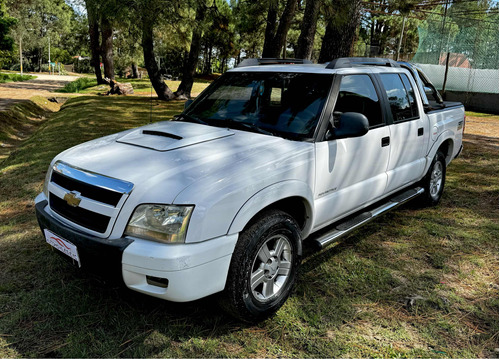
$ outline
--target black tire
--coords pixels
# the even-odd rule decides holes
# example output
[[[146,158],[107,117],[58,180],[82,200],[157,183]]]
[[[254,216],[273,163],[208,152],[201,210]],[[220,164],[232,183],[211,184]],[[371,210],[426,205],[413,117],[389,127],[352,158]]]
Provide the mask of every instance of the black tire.
[[[442,196],[445,184],[446,174],[446,162],[444,154],[442,152],[438,151],[435,156],[428,171],[426,175],[421,182],[421,184],[425,191],[421,198],[421,204],[425,206],[434,206],[438,204]]]
[[[300,230],[295,220],[287,213],[277,210],[269,210],[261,214],[241,234],[232,257],[225,289],[220,298],[220,303],[223,309],[238,319],[250,323],[260,321],[274,314],[284,303],[291,293],[296,281],[302,253]]]

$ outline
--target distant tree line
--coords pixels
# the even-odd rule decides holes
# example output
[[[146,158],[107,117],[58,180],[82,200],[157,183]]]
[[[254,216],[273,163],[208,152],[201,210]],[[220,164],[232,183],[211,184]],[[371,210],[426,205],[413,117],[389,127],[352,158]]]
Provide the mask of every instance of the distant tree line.
[[[138,77],[144,68],[159,99],[186,98],[190,96],[195,75],[209,75],[223,72],[248,57],[298,57],[322,63],[343,56],[393,56],[396,52],[415,53],[419,45],[418,26],[423,24],[429,12],[442,12],[453,6],[487,10],[493,6],[486,0],[257,0],[15,0],[0,0],[0,65],[15,68],[19,61],[18,53],[22,51],[27,66],[32,70],[41,71],[48,60],[48,50],[50,41],[51,61],[72,62],[75,55],[87,57],[99,83],[105,83],[105,78],[113,81],[116,75]],[[163,79],[170,77],[178,78],[182,81],[175,91],[169,88]]]

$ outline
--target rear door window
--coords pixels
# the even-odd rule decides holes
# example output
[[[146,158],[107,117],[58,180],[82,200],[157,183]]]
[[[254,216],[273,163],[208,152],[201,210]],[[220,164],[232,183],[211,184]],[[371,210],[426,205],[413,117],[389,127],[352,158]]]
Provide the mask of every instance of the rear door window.
[[[418,111],[418,106],[417,101],[415,96],[415,92],[406,74],[400,74],[400,76],[402,80],[408,95],[409,100],[413,118],[417,118],[419,116]]]
[[[381,74],[380,77],[386,92],[394,122],[400,122],[418,118],[418,109],[413,89],[410,84],[407,77],[403,74],[408,84],[409,89],[411,89],[411,95],[407,90],[399,74]]]

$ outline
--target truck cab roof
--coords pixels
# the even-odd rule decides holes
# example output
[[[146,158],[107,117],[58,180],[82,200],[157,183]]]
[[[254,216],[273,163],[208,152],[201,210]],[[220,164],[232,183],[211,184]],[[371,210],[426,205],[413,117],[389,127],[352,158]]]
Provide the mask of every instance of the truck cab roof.
[[[338,58],[330,62],[322,64],[314,64],[307,60],[297,59],[281,59],[267,58],[257,59],[253,58],[244,60],[234,69],[230,70],[232,72],[283,72],[306,73],[323,73],[328,74],[350,72],[361,72],[358,70],[363,69],[363,72],[401,72],[402,68],[400,64],[390,59],[378,58],[348,57],[343,58]],[[342,70],[354,69],[356,71],[344,71]]]

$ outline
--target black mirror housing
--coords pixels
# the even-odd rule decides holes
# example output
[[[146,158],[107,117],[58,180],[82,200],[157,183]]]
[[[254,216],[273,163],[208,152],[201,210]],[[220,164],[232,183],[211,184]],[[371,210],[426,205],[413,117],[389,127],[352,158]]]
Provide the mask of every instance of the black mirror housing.
[[[425,93],[428,96],[434,96],[434,90],[433,92],[432,88],[426,86],[424,87]]]
[[[184,109],[186,109],[192,104],[194,100],[193,99],[190,99],[186,100],[186,101],[184,105]]]
[[[368,132],[369,128],[369,124],[368,120],[366,116],[360,113],[352,112],[346,112],[341,115],[338,121],[338,125],[333,131],[331,139],[338,139],[354,137],[360,137],[364,135]]]

